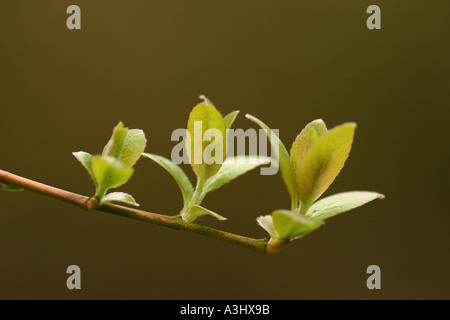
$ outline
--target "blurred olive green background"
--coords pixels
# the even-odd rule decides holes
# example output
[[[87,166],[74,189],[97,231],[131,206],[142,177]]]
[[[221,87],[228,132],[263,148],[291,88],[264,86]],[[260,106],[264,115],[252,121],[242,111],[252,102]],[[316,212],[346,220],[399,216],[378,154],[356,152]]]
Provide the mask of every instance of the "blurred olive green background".
[[[173,129],[185,127],[190,110],[198,101],[198,94],[206,94],[224,114],[236,109],[242,110],[235,127],[248,128],[256,127],[243,116],[249,112],[280,131],[281,137],[288,147],[307,122],[322,117],[330,127],[350,120],[359,123],[351,155],[345,167],[326,195],[349,190],[371,190],[386,193],[386,198],[329,220],[326,225],[275,255],[259,255],[243,248],[196,235],[97,212],[90,212],[29,192],[0,194],[0,299],[417,299],[450,299],[449,283],[448,135],[449,98],[448,1],[148,1],[2,1],[0,5],[0,169],[90,196],[94,190],[86,172],[72,156],[71,151],[101,152],[118,120],[131,128],[143,128],[149,140],[147,151],[169,157],[175,142],[169,141]],[[289,208],[290,201],[280,176],[261,176],[257,170],[210,194],[204,205],[230,218],[222,223],[206,216],[200,223],[252,237],[266,237],[265,232],[255,224],[255,218],[279,208]],[[161,168],[147,159],[141,159],[130,182],[120,190],[132,193],[145,210],[176,215],[183,203],[175,181]],[[66,288],[66,267],[72,264],[81,266],[83,290],[71,291]],[[366,29],[366,8],[375,3],[382,9],[382,30]],[[82,30],[66,29],[66,9],[71,3],[81,6]],[[381,290],[366,289],[366,268],[373,263],[381,267]]]

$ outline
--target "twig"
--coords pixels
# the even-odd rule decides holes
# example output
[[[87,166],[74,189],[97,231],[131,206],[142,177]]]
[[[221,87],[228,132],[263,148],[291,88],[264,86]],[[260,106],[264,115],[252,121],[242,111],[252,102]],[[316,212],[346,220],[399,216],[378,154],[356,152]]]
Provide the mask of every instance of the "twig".
[[[156,224],[179,230],[195,233],[208,237],[239,245],[246,247],[260,253],[272,252],[267,246],[268,239],[258,239],[250,238],[215,229],[194,223],[190,223],[183,221],[179,215],[173,216],[163,215],[149,212],[127,207],[109,203],[99,205],[96,199],[74,193],[34,181],[11,173],[6,171],[0,170],[0,182],[18,187],[73,204],[86,210],[96,210],[138,220]]]

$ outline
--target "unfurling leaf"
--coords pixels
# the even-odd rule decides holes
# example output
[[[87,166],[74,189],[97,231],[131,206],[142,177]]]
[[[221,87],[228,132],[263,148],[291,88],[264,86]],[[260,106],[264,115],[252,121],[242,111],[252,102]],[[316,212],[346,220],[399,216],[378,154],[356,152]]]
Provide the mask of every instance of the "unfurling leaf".
[[[267,215],[263,216],[260,216],[256,219],[259,226],[260,226],[267,231],[272,239],[275,239],[279,238],[274,226],[273,223],[272,215]]]
[[[80,151],[78,152],[74,152],[72,153],[76,158],[83,166],[88,172],[96,184],[96,182],[95,177],[92,170],[91,159],[92,161],[92,155],[86,152]]]
[[[193,222],[197,217],[205,215],[210,215],[214,217],[219,220],[226,220],[228,219],[214,212],[199,205],[195,205],[190,208],[189,212],[183,212],[182,215],[183,220],[189,222]]]
[[[145,135],[143,131],[139,129],[130,129],[127,133],[124,143],[123,148],[121,155],[120,160],[125,166],[129,167],[133,167],[139,159],[141,155],[145,149],[147,141]]]
[[[334,180],[342,168],[349,154],[353,140],[354,133],[356,126],[354,123],[346,123],[332,129],[315,141],[306,153],[296,169],[296,183],[300,200],[302,201],[302,211],[307,209],[329,186]]]
[[[354,191],[350,192],[345,192],[336,194],[322,199],[314,203],[308,210],[305,215],[310,218],[313,219],[325,220],[338,214],[351,210],[355,208],[363,205],[373,200],[378,199],[383,199],[384,195],[375,192],[361,191]]]
[[[239,111],[234,111],[224,116],[224,119],[225,125],[227,129],[231,128],[231,127],[234,122],[236,118],[239,113]]]
[[[257,156],[238,156],[236,157],[227,158],[218,172],[207,180],[204,187],[204,193],[206,193],[214,190],[233,180],[239,176],[261,165],[269,163],[271,159],[267,157]]]
[[[201,98],[204,102],[204,104],[209,105],[215,107],[213,103],[204,95],[200,95],[199,98],[200,100]]]
[[[118,160],[120,159],[122,152],[124,143],[128,130],[128,128],[124,128],[123,123],[119,122],[115,128],[113,129],[113,133],[110,139],[103,149],[102,156],[107,156],[112,157]]]
[[[320,220],[313,220],[306,217],[298,213],[292,211],[284,210],[277,210],[272,213],[273,225],[276,231],[277,238],[287,239],[292,240],[298,238],[307,234],[313,231],[319,227],[319,226],[324,223]]]
[[[115,192],[107,194],[103,197],[101,202],[100,203],[100,204],[110,202],[120,202],[129,205],[135,206],[139,206],[139,205],[131,195],[126,193],[120,192]]]
[[[204,178],[208,178],[214,175],[220,168],[226,156],[226,126],[223,118],[213,105],[201,103],[194,107],[190,114],[187,126],[186,148],[191,165],[196,175]]]
[[[102,154],[105,157],[109,156],[114,158],[120,161],[125,166],[130,168],[133,167],[140,157],[146,146],[146,140],[145,135],[143,131],[138,129],[132,129],[124,128],[122,122],[120,122],[113,131],[113,135],[105,147]]]
[[[120,121],[119,124],[114,128],[112,136],[104,148],[101,156],[93,156],[86,152],[81,151],[72,153],[76,158],[84,167],[93,179],[96,186],[96,196],[99,200],[100,204],[109,201],[119,201],[127,204],[138,205],[131,196],[124,193],[112,193],[104,198],[108,189],[117,187],[127,182],[133,173],[133,167],[140,157],[146,146],[146,140],[144,132],[138,129],[126,129]]]
[[[286,186],[291,197],[292,203],[292,209],[296,208],[297,202],[297,190],[294,177],[291,166],[289,153],[287,151],[284,145],[276,134],[264,123],[260,120],[248,114],[247,113],[246,117],[257,124],[263,129],[266,130],[266,133],[273,148],[275,154],[278,159],[282,178]]]
[[[168,172],[169,172],[176,181],[178,185],[181,190],[183,196],[184,206],[188,204],[192,197],[193,193],[193,187],[189,179],[183,170],[176,164],[170,160],[161,156],[147,153],[143,153],[142,155],[152,160],[164,168]]]
[[[95,179],[97,186],[97,190],[96,195],[101,201],[104,196],[107,190],[109,189],[118,187],[124,184],[129,180],[132,175],[134,170],[131,168],[126,167],[119,161],[112,157],[108,157],[94,156],[91,161],[92,169]]]
[[[304,156],[311,146],[315,142],[322,136],[327,132],[326,126],[322,119],[318,119],[311,122],[307,125],[305,127],[296,138],[291,147],[290,154],[291,164],[295,175],[299,165],[302,161]]]

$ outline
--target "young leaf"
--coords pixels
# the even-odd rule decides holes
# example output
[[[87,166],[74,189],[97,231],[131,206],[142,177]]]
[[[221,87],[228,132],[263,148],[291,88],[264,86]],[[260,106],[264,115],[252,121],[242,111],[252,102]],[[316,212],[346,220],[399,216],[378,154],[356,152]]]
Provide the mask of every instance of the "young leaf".
[[[16,191],[23,191],[23,188],[13,185],[6,184],[2,183],[0,183],[0,190],[9,191],[15,192]]]
[[[191,111],[188,122],[187,129],[188,133],[186,141],[186,147],[189,159],[192,167],[197,176],[204,176],[204,178],[212,177],[220,168],[226,156],[226,128],[225,123],[220,113],[212,106],[204,103],[200,103]],[[215,129],[215,131],[209,131],[217,133],[220,137],[211,137],[211,141],[206,141],[205,132],[211,129]],[[205,149],[211,149],[211,153],[215,153],[214,159],[205,159]],[[199,126],[201,123],[201,131]],[[208,164],[211,160],[212,163]]]
[[[329,186],[334,180],[342,168],[349,154],[353,140],[354,133],[356,125],[353,123],[346,123],[332,129],[322,136],[310,147],[297,167],[296,172],[296,179],[299,197],[302,202],[302,210],[306,210]]]
[[[241,175],[263,164],[270,163],[271,159],[267,157],[251,156],[236,156],[238,157],[227,158],[218,172],[207,180],[204,187],[204,193],[206,193],[214,190],[231,181]]]
[[[78,152],[74,152],[72,153],[76,158],[84,167],[87,170],[91,177],[94,181],[96,184],[96,182],[92,169],[91,161],[92,159],[92,155],[86,152],[80,151]]]
[[[120,162],[114,158],[108,157],[94,156],[91,162],[92,166],[92,170],[97,184],[97,190],[96,195],[101,201],[105,194],[108,189],[115,188],[120,186],[124,184],[129,180],[132,175],[134,170],[131,168],[126,167]]]
[[[131,195],[126,193],[120,192],[114,192],[108,194],[104,196],[100,202],[100,204],[110,202],[120,202],[129,205],[135,206],[139,206],[139,205]]]
[[[295,174],[299,165],[302,161],[305,154],[315,141],[316,141],[327,132],[326,126],[322,119],[318,119],[311,122],[307,125],[305,127],[296,138],[291,147],[290,154],[291,164]]]
[[[319,226],[324,223],[320,220],[315,220],[309,219],[304,216],[292,211],[284,210],[277,210],[272,213],[273,224],[279,239],[280,238],[292,240],[298,238],[307,234],[313,231],[319,227]]]
[[[187,221],[188,222],[193,222],[197,217],[205,215],[210,215],[221,221],[226,220],[228,219],[214,212],[199,205],[193,205],[189,211],[182,214],[183,220]]]
[[[127,167],[131,168],[137,161],[140,157],[145,148],[147,142],[143,131],[138,129],[132,129],[124,128],[121,121],[113,130],[113,134],[111,138],[105,147],[103,151],[102,156],[107,157],[107,156],[112,157],[120,161]]]
[[[113,133],[110,139],[103,149],[102,156],[107,156],[112,157],[119,160],[122,153],[124,142],[128,132],[128,128],[124,128],[123,123],[119,122],[117,126],[113,129]]]
[[[274,226],[273,223],[272,215],[266,215],[264,216],[260,216],[256,219],[259,226],[260,226],[268,232],[271,238],[271,239],[275,239],[279,238]]]
[[[168,172],[169,172],[176,181],[182,193],[183,197],[184,205],[186,206],[192,198],[193,192],[193,187],[189,179],[182,169],[181,167],[180,167],[170,160],[161,156],[156,155],[147,153],[143,153],[142,155],[152,160],[164,168]]]
[[[239,111],[233,111],[225,116],[224,119],[225,125],[228,130],[232,125],[236,118],[239,113]]]
[[[285,184],[291,197],[293,206],[292,204],[293,209],[297,206],[297,193],[294,175],[291,167],[289,154],[286,149],[284,145],[276,134],[264,123],[260,120],[248,114],[247,113],[246,117],[257,124],[262,128],[265,129],[269,139],[272,145],[279,162],[282,177]]]
[[[355,191],[351,192],[345,192],[336,194],[322,199],[314,203],[308,210],[305,215],[310,218],[313,219],[325,220],[338,214],[351,210],[355,208],[363,205],[373,200],[378,199],[383,199],[384,195],[375,192],[361,191]]]
[[[213,103],[204,95],[201,95],[198,97],[204,101],[204,104],[209,105],[215,107]]]
[[[140,157],[142,153],[145,149],[147,141],[145,135],[143,131],[139,129],[129,129],[124,141],[121,155],[119,159],[125,166],[129,167],[133,167]]]

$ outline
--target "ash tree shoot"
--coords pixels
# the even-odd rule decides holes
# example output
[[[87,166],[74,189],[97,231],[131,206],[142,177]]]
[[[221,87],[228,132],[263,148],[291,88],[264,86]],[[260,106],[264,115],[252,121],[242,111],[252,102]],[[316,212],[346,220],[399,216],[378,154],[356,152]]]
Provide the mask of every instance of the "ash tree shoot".
[[[203,101],[195,106],[190,113],[187,124],[185,145],[191,167],[197,179],[195,187],[181,167],[163,156],[146,152],[147,140],[143,131],[139,129],[129,129],[119,122],[101,153],[92,155],[84,150],[72,153],[87,172],[96,188],[94,194],[89,197],[53,187],[4,171],[0,169],[0,189],[8,191],[30,190],[78,206],[86,210],[96,210],[194,233],[246,247],[260,253],[277,253],[293,240],[303,237],[320,227],[327,219],[365,204],[375,199],[381,199],[385,197],[377,192],[361,191],[344,192],[319,199],[340,172],[349,154],[352,145],[356,124],[352,123],[345,123],[328,130],[324,122],[319,119],[311,122],[303,129],[294,141],[289,153],[277,135],[265,123],[251,115],[245,116],[264,129],[274,150],[275,159],[253,155],[245,156],[227,157],[227,130],[231,127],[239,112],[235,111],[223,116],[206,97],[200,96]],[[196,222],[199,216],[210,216],[222,221],[227,219],[218,208],[209,209],[201,205],[206,195],[249,171],[273,161],[277,162],[283,180],[291,198],[290,208],[271,210],[271,214],[264,215],[257,218],[257,223],[266,230],[270,238],[255,239],[211,228]],[[172,176],[180,189],[183,200],[183,206],[177,215],[164,215],[137,209],[138,204],[132,195],[119,191],[109,192],[128,183],[134,173],[134,166],[142,156],[161,166]]]

